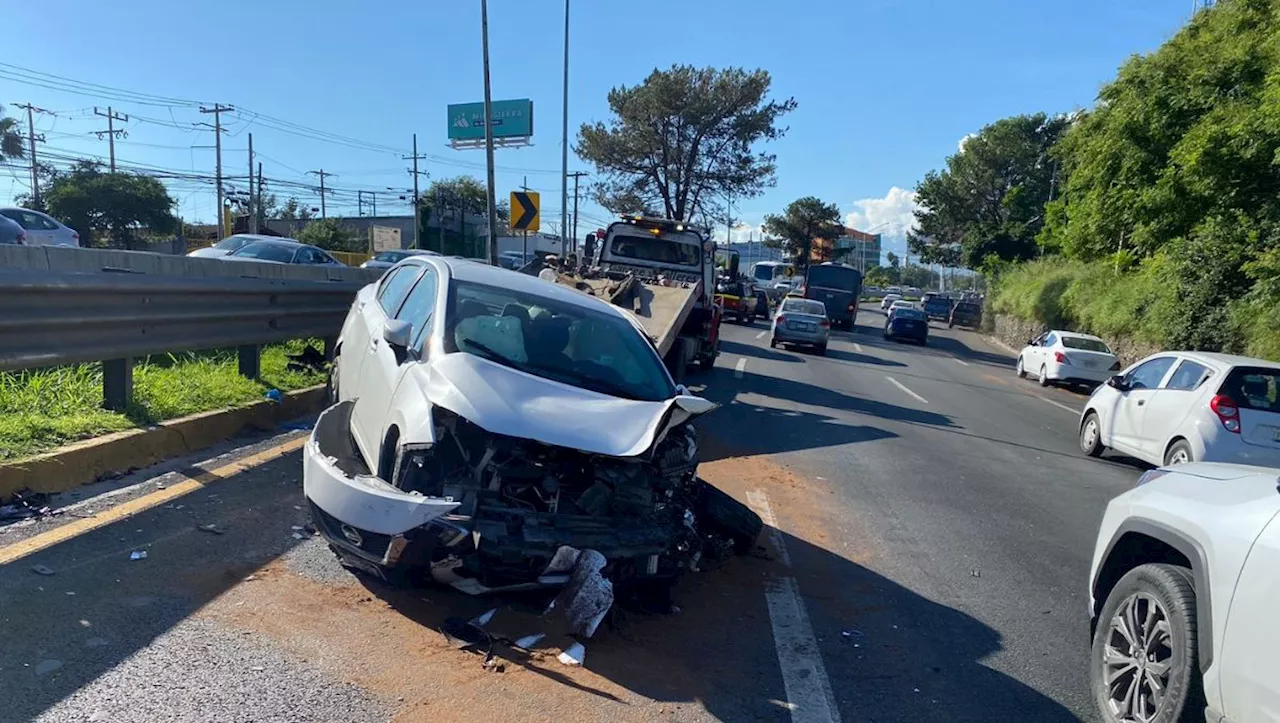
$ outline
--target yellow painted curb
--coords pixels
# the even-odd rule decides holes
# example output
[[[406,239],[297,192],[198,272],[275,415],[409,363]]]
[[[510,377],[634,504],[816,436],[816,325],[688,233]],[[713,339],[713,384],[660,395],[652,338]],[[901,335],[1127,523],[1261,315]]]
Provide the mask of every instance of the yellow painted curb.
[[[63,492],[95,481],[107,475],[121,474],[151,465],[170,458],[197,451],[234,436],[247,429],[269,430],[284,422],[320,411],[325,404],[326,388],[321,385],[285,393],[280,404],[264,401],[237,408],[207,412],[167,421],[149,428],[130,430],[78,442],[26,460],[0,464],[0,502],[25,489],[46,493]]]

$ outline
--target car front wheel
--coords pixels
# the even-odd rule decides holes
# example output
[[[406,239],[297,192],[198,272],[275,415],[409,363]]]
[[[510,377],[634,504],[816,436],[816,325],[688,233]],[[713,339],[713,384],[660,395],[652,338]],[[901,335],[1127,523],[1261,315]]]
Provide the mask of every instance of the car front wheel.
[[[1204,702],[1197,660],[1197,622],[1194,590],[1187,568],[1164,564],[1146,564],[1133,569],[1121,578],[1105,600],[1093,639],[1090,668],[1091,686],[1095,703],[1104,721],[1115,723],[1138,721],[1146,723],[1175,723],[1203,719]]]
[[[1184,440],[1178,440],[1169,449],[1164,458],[1164,465],[1169,466],[1188,463],[1194,461],[1194,456],[1190,444]]]
[[[1021,356],[1017,359],[1016,368],[1016,374],[1018,378],[1025,378],[1026,372],[1024,366],[1023,359]]]
[[[1096,413],[1091,412],[1086,416],[1081,428],[1079,442],[1082,452],[1091,457],[1097,457],[1101,455],[1104,449],[1101,439],[1099,419]]]

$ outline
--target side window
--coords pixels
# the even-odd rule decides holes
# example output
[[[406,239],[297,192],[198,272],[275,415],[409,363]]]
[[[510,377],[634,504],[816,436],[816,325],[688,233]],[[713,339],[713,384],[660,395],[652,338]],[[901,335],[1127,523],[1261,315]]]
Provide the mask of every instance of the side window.
[[[1185,359],[1178,367],[1167,384],[1165,388],[1177,390],[1194,390],[1200,386],[1210,373],[1207,368],[1197,363]]]
[[[1131,389],[1154,389],[1158,387],[1160,382],[1176,360],[1174,357],[1159,357],[1148,361],[1140,365],[1129,373],[1127,380]]]
[[[1056,335],[1051,332],[1046,334],[1041,341],[1041,346],[1047,347],[1051,347],[1055,345],[1057,341]]]
[[[418,282],[406,298],[405,302],[394,317],[408,322],[413,326],[411,348],[421,351],[421,344],[425,339],[425,332],[429,327],[436,304],[438,281],[436,273],[431,269],[426,269]]]
[[[45,230],[57,230],[61,227],[50,218],[44,216],[36,215],[38,221],[40,226],[39,227]]]
[[[383,280],[378,292],[378,302],[388,316],[393,316],[404,300],[417,277],[418,267],[411,265],[395,269]]]

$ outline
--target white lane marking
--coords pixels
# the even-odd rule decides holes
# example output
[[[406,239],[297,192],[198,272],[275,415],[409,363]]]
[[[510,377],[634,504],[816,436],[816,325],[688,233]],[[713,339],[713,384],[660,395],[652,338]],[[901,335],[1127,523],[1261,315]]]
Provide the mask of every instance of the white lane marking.
[[[860,344],[854,341],[853,345],[855,349],[856,352],[860,353],[864,352]]]
[[[1038,395],[1032,395],[1047,403],[1074,414],[1078,415],[1082,412],[1069,406]]]
[[[744,374],[745,366],[747,361],[746,358],[740,358],[737,362],[735,366],[734,373],[735,378],[742,378]]]
[[[891,376],[887,376],[886,379],[901,390],[922,403],[928,404],[928,401],[899,382]]]
[[[970,365],[966,362],[960,359],[956,358],[954,358],[954,362],[955,361],[959,364],[964,366],[968,366]]]
[[[766,332],[762,331],[755,336],[756,340],[762,339],[766,336]]]
[[[788,576],[771,579],[766,590],[766,600],[777,654],[787,699],[785,706],[790,712],[792,723],[840,723],[839,713],[805,606],[795,578]],[[766,495],[763,491],[753,490],[747,493],[749,504],[754,507],[768,527],[770,540],[783,564],[791,568],[791,561]]]

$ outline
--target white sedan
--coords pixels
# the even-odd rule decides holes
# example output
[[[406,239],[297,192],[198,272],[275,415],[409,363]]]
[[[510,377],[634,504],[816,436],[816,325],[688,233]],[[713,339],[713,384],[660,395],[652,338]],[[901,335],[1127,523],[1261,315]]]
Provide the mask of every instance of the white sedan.
[[[880,310],[887,313],[887,312],[891,305],[903,298],[900,294],[889,293],[883,297],[880,303]]]
[[[271,241],[280,237],[245,233],[247,234],[236,234],[226,237],[209,247],[198,249],[188,253],[187,256],[197,258],[220,258],[225,257],[255,241]]]
[[[23,208],[0,208],[0,215],[5,217],[21,226],[25,232],[24,244],[29,246],[42,245],[80,247],[79,233],[48,215],[41,212]]]
[[[1090,666],[1091,695],[1105,723],[1140,721],[1201,721],[1247,723],[1276,720],[1280,714],[1280,663],[1274,653],[1280,646],[1280,627],[1274,620],[1280,591],[1280,494],[1276,493],[1280,469],[1197,463],[1146,472],[1136,487],[1109,502],[1095,545],[1088,590],[1093,633]]]
[[[1055,382],[1071,383],[1100,384],[1121,368],[1117,357],[1103,340],[1095,336],[1067,331],[1051,330],[1031,339],[1019,354],[1016,364],[1016,375],[1022,379],[1028,374],[1035,375],[1041,386],[1048,386]]]
[[[434,580],[471,594],[565,584],[576,562],[593,560],[617,582],[659,582],[696,567],[698,558],[728,550],[750,551],[760,527],[758,515],[697,477],[697,437],[690,420],[716,406],[674,383],[655,348],[632,317],[617,307],[573,289],[500,268],[439,256],[411,255],[359,292],[339,337],[330,385],[336,404],[322,415],[304,452],[304,493],[321,532],[345,564],[386,579],[405,583]]]
[[[1159,466],[1204,460],[1280,467],[1280,364],[1257,359],[1204,352],[1166,352],[1146,358],[1100,386],[1089,399],[1080,419],[1079,443],[1083,452],[1096,457],[1109,448]]]

